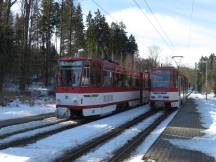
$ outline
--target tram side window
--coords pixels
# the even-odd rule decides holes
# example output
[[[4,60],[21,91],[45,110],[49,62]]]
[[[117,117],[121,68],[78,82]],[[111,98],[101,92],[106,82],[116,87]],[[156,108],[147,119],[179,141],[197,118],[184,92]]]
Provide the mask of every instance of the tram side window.
[[[130,88],[133,88],[133,80],[131,76],[129,76],[128,79],[128,83]]]
[[[169,87],[177,88],[178,86],[177,85],[177,81],[178,75],[177,77],[177,72],[173,72],[172,76],[171,80],[172,78],[171,83],[172,85]]]
[[[132,77],[132,87],[135,88],[136,86],[136,78],[134,77]]]
[[[124,88],[128,88],[129,86],[129,79],[127,75],[128,74],[123,74],[123,86]]]
[[[91,85],[96,86],[101,86],[101,74],[100,76],[101,72],[101,68],[100,64],[92,64],[90,70]]]
[[[149,79],[147,75],[145,75],[143,81],[144,79],[144,88],[149,88]]]
[[[115,73],[115,83],[116,87],[121,88],[123,87],[123,75],[119,73]]]
[[[136,77],[136,83],[135,87],[138,88],[139,88],[140,84],[138,77],[137,79]]]
[[[109,87],[113,86],[113,72],[105,70],[104,73],[104,85],[105,87]]]
[[[90,85],[90,70],[89,66],[87,66],[83,68],[82,76],[82,80],[81,84],[82,86],[86,86]]]

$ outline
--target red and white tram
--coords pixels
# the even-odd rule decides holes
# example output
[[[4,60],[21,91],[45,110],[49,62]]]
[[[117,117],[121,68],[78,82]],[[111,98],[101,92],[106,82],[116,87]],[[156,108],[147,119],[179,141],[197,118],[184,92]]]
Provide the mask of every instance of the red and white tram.
[[[156,67],[151,70],[151,80],[150,99],[150,106],[153,107],[159,107],[163,106],[170,107],[179,107],[183,104],[185,100],[188,95],[188,90],[189,86],[187,78],[177,69],[173,67]]]
[[[63,118],[70,118],[74,114],[82,116],[92,116],[110,113],[125,107],[126,106],[136,106],[136,105],[148,102],[149,98],[149,72],[142,73],[134,71],[131,71],[121,66],[115,64],[108,61],[102,60],[98,60],[83,58],[64,58],[66,57],[58,59],[59,68],[56,91],[56,105],[57,109],[56,112],[58,117]]]

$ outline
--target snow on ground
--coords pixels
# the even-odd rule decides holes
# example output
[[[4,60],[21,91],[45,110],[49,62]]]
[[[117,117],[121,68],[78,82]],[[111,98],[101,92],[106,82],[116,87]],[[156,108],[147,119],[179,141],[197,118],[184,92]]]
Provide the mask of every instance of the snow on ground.
[[[0,106],[0,121],[3,120],[18,118],[23,117],[35,115],[50,113],[55,111],[55,104],[49,103],[47,103],[42,100],[37,100],[34,105],[30,105],[26,103],[22,103],[17,99],[12,102],[7,106]]]
[[[144,120],[138,124],[128,129],[121,134],[104,144],[102,145],[94,151],[83,156],[76,161],[81,162],[93,161],[95,162],[104,161],[110,157],[114,151],[121,147],[125,144],[131,139],[154,122],[159,116],[163,114],[164,113],[160,112]]]
[[[24,99],[29,103],[24,103],[19,100],[23,97],[23,96],[16,96],[17,95],[16,93],[11,96],[15,95],[15,98],[15,99],[6,106],[0,106],[0,121],[3,120],[18,118],[28,116],[43,114],[50,113],[55,111],[55,101],[53,97],[48,97],[48,93],[53,87],[44,88],[42,83],[38,82],[35,82],[30,85],[27,89],[29,93],[29,96],[24,96],[25,97]],[[17,92],[19,95],[19,88],[18,84],[14,84],[14,83],[9,82],[4,84],[4,90],[7,92]]]
[[[27,92],[28,91],[34,94],[45,95],[47,95],[49,90],[53,89],[55,87],[51,86],[46,88],[46,86],[45,88],[42,82],[32,82],[31,85],[30,84],[27,88]],[[14,83],[10,82],[5,82],[7,83],[4,83],[3,87],[4,91],[9,92],[20,92],[19,88],[19,84]]]
[[[191,97],[194,98],[197,105],[197,111],[200,113],[201,117],[202,126],[206,128],[205,132],[204,130],[205,135],[201,137],[193,137],[195,138],[184,140],[186,139],[175,139],[169,140],[169,142],[181,148],[193,150],[200,151],[213,157],[216,159],[216,98],[213,98],[213,95],[209,95],[208,98],[209,96],[208,100],[205,100],[205,95],[197,94],[192,94]]]
[[[112,129],[119,126],[124,123],[128,121],[133,119],[143,113],[148,111],[149,108],[146,104],[145,106],[141,106],[137,108],[102,119],[70,129],[56,134],[43,139],[36,142],[36,143],[21,147],[10,148],[0,151],[0,161],[8,162],[11,161],[26,161],[30,162],[35,161],[35,162],[42,161],[50,161],[57,157],[61,156],[64,152],[85,142],[106,133]]]
[[[132,154],[131,158],[124,161],[127,162],[143,162],[142,158],[147,151],[151,146],[157,139],[167,126],[174,117],[176,115],[177,111],[173,113],[165,120],[152,132],[150,134],[142,143]]]
[[[34,128],[39,126],[43,126],[49,124],[56,123],[58,121],[62,121],[55,118],[56,117],[52,117],[50,118],[49,118],[42,120],[29,122],[21,124],[18,124],[14,125],[1,128],[0,129],[0,136],[4,136],[4,135],[19,131],[25,130],[30,128]]]

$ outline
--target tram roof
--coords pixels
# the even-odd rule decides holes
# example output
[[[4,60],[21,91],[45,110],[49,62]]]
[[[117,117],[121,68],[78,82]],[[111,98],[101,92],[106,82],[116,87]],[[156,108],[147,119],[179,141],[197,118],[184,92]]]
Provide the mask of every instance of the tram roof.
[[[137,71],[131,70],[121,65],[119,65],[113,62],[109,62],[108,60],[104,60],[94,59],[82,57],[62,57],[58,58],[58,61],[95,61],[102,62],[100,63],[107,65],[105,66],[110,66],[111,69],[114,69],[115,68],[117,72],[127,72],[129,75],[134,76],[139,76],[139,72]],[[147,71],[144,72],[147,73]]]
[[[91,59],[83,57],[60,57],[59,56],[58,61],[72,61],[85,60],[91,60]]]
[[[151,69],[154,70],[179,70],[174,67],[155,67]]]

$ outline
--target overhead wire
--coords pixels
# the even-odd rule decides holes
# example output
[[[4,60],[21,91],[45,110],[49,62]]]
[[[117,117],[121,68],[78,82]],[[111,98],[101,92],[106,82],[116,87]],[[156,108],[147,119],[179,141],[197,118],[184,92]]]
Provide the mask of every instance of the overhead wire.
[[[167,47],[173,52],[174,48],[173,50],[173,46],[172,48],[169,43],[164,37],[154,24],[152,22],[150,19],[143,10],[141,6],[138,4],[136,0],[133,0],[133,1],[137,7],[143,14],[148,21],[152,26],[154,29],[165,43],[166,43]]]
[[[95,0],[90,0],[97,6],[105,13],[112,19],[116,22],[119,22],[112,16],[111,15],[108,11],[107,11]]]
[[[187,45],[190,50],[191,42],[191,27],[193,19],[194,10],[195,0],[192,0],[191,8],[191,12],[190,17],[188,31],[188,41]]]
[[[148,0],[143,0],[145,4],[151,13],[154,19],[157,23],[162,32],[172,47],[174,48],[174,45],[172,41],[169,37],[168,35],[163,28],[160,22],[156,16],[155,16],[153,11],[151,7],[147,1]]]

